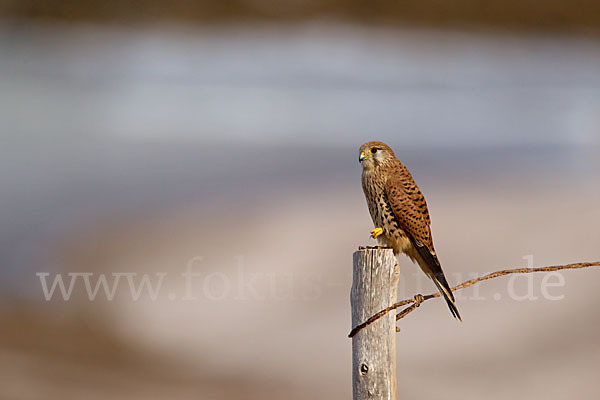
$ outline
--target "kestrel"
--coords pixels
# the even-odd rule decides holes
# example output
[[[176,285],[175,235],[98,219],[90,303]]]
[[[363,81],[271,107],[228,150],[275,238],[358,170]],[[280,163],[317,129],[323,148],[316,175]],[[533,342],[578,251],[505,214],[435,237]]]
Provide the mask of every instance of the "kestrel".
[[[434,248],[430,227],[430,217],[425,199],[405,165],[397,159],[392,149],[384,143],[376,141],[364,143],[360,148],[359,162],[362,166],[362,186],[368,205],[369,211],[375,227],[371,232],[372,237],[377,239],[381,245],[392,248],[395,254],[404,253],[413,261],[417,263],[426,275],[434,282],[440,293],[445,299],[454,317],[461,320],[454,298],[444,274]]]

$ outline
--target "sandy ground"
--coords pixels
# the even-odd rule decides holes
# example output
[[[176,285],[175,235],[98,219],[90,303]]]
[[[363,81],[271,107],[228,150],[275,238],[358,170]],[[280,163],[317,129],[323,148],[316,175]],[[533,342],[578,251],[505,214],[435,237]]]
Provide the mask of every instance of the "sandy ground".
[[[18,399],[51,398],[192,398],[222,399],[235,398],[348,398],[350,391],[349,289],[351,284],[351,253],[358,244],[367,244],[370,224],[359,187],[338,191],[314,186],[309,194],[288,192],[252,209],[232,211],[226,207],[178,209],[124,227],[114,222],[79,234],[79,240],[63,245],[65,271],[167,273],[156,302],[144,293],[138,301],[132,301],[126,287],[120,286],[113,301],[87,301],[82,287],[75,288],[76,303],[55,299],[29,312],[8,309],[3,316],[1,365],[4,383],[0,388],[1,397]],[[430,302],[404,320],[398,338],[399,389],[404,396],[502,399],[514,397],[556,399],[593,396],[600,357],[597,282],[600,270],[564,272],[565,286],[548,288],[551,296],[565,296],[561,301],[545,300],[541,291],[542,275],[533,279],[535,301],[510,299],[508,277],[465,290],[458,299],[464,322],[456,323],[441,302]],[[452,283],[496,269],[528,265],[523,256],[533,255],[535,266],[598,259],[599,188],[583,185],[527,184],[496,181],[457,188],[428,182],[428,196],[434,223],[433,230],[438,252]],[[401,259],[401,297],[434,289],[405,257]],[[193,265],[193,300],[183,299],[188,294],[183,277],[187,262],[198,255],[205,258]],[[525,281],[515,280],[514,291],[520,296],[527,292]]]

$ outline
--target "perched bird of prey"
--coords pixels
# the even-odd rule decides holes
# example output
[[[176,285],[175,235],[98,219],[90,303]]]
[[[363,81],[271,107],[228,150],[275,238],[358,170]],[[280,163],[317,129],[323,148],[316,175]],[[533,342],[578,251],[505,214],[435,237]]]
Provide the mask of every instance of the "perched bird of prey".
[[[395,254],[404,253],[420,266],[423,271],[436,285],[440,293],[445,299],[454,317],[461,320],[454,298],[444,274],[434,248],[430,227],[430,217],[425,199],[405,165],[397,159],[392,149],[384,143],[376,141],[371,141],[361,145],[359,160],[362,166],[362,186],[368,205],[369,211],[375,227],[371,232],[371,236],[379,241],[384,246],[392,248]]]

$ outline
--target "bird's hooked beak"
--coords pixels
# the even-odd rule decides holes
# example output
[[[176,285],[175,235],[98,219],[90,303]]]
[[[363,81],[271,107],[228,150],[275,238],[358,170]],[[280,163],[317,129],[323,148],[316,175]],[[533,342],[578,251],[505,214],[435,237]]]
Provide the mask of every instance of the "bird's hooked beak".
[[[368,158],[368,156],[365,152],[361,152],[359,156],[359,162],[361,162],[367,158]]]

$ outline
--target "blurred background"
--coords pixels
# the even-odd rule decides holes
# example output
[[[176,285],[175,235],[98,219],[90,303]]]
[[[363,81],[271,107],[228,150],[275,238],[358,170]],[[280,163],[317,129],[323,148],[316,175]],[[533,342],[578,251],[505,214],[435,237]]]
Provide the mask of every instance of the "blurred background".
[[[374,245],[368,234],[372,227],[361,188],[357,149],[364,141],[378,139],[390,144],[412,172],[428,201],[437,251],[452,285],[497,269],[533,265],[551,265],[600,259],[600,4],[595,1],[538,0],[518,1],[308,1],[0,0],[0,399],[302,399],[309,398],[350,399],[351,393],[350,293],[353,251],[360,245]],[[430,301],[403,321],[398,338],[399,397],[481,399],[593,397],[597,392],[600,355],[599,270],[566,271],[560,276],[493,280],[461,292],[458,299],[464,323],[455,323],[442,301]],[[407,258],[401,257],[400,298],[436,291]],[[65,299],[55,278],[64,278]]]

